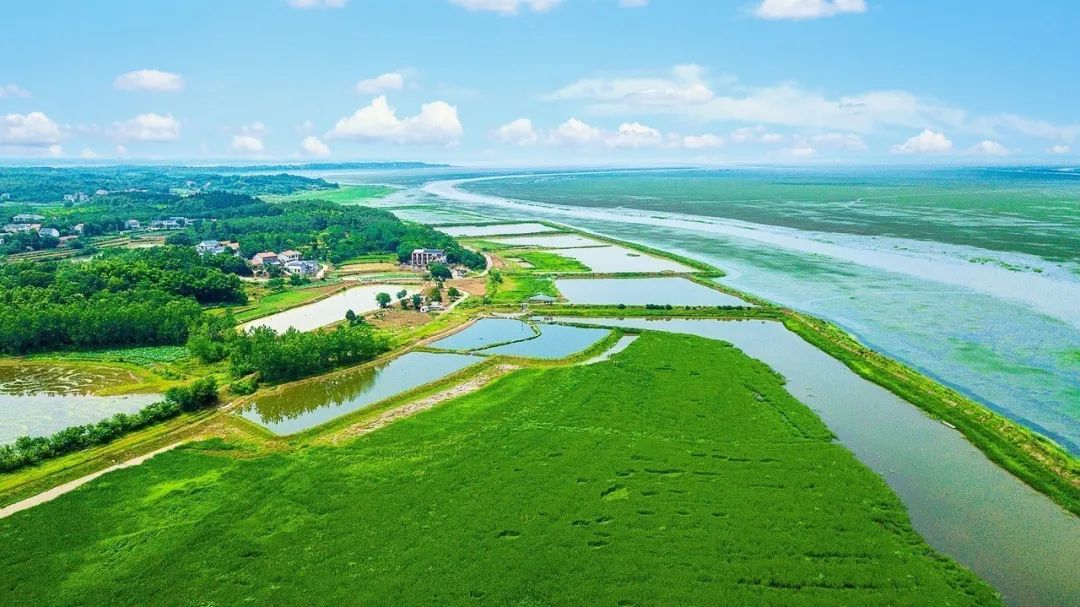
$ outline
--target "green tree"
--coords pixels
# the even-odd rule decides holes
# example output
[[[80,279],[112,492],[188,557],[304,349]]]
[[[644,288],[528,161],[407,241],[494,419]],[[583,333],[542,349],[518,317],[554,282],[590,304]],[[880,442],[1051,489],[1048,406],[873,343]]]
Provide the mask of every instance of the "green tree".
[[[376,295],[376,300],[380,308],[384,308],[388,307],[392,300],[391,296],[387,293],[381,292]]]
[[[413,308],[416,310],[420,310],[422,306],[423,302],[423,297],[421,294],[417,293],[412,295],[411,299]]]
[[[452,273],[449,267],[444,264],[436,262],[429,265],[429,271],[431,276],[437,280],[447,280],[452,278]]]

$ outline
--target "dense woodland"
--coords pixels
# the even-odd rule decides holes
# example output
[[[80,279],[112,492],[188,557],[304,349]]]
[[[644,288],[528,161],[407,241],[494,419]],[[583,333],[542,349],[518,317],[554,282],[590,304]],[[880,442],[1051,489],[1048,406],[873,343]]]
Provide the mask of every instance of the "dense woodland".
[[[16,203],[58,203],[64,201],[64,196],[81,192],[92,197],[99,189],[112,193],[183,194],[210,191],[220,191],[248,194],[288,194],[306,190],[335,189],[339,186],[320,179],[312,179],[286,174],[236,174],[236,169],[219,168],[161,167],[142,167],[121,166],[115,167],[73,168],[39,167],[5,168],[0,174],[0,204],[9,205]]]
[[[322,200],[269,203],[244,191],[262,194],[337,188],[335,184],[288,175],[231,175],[172,168],[162,170],[132,167],[97,169],[15,168],[0,175],[0,191],[9,195],[0,205],[0,222],[10,222],[16,214],[29,212],[46,217],[40,223],[70,236],[81,223],[82,235],[64,245],[98,254],[83,261],[0,261],[0,353],[11,354],[67,349],[184,344],[206,321],[205,306],[246,302],[240,276],[252,274],[245,260],[259,251],[297,249],[309,259],[337,262],[372,253],[395,253],[404,261],[414,248],[445,248],[450,261],[478,268],[484,265],[482,256],[462,248],[454,239],[427,226],[403,222],[388,211],[358,206],[345,206]],[[348,347],[340,346],[345,334],[322,338],[290,335],[274,336],[281,350],[315,347],[329,359],[294,365],[303,374],[361,359],[374,348],[358,330],[351,333]],[[167,232],[166,246],[141,249],[93,248],[93,237],[121,232],[127,219],[146,221],[181,216],[191,221],[186,229]],[[289,377],[276,369],[264,335],[245,360],[239,353],[233,366],[247,368],[275,381]],[[59,239],[29,234],[5,234],[0,254],[56,247]],[[200,258],[191,245],[205,239],[238,242],[241,256],[228,253]],[[53,200],[73,191],[89,191],[88,200],[42,206],[11,202],[20,199]],[[325,343],[306,343],[321,338]]]
[[[181,344],[186,341],[191,326],[200,319],[205,304],[245,303],[246,298],[239,278],[216,267],[214,260],[200,257],[191,248],[166,246],[146,249],[105,251],[101,256],[85,262],[23,262],[0,264],[0,353],[13,354],[56,349]]]

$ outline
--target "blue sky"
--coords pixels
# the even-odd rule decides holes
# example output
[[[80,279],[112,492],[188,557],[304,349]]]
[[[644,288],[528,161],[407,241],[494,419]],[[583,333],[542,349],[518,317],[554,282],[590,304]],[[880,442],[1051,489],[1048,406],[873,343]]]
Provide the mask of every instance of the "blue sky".
[[[0,156],[11,158],[240,160],[420,160],[489,165],[856,162],[889,163],[1073,162],[1080,149],[1080,78],[1072,77],[1080,51],[1080,18],[1072,1],[984,0],[978,3],[919,0],[221,0],[12,0],[4,5],[5,34],[0,41]]]

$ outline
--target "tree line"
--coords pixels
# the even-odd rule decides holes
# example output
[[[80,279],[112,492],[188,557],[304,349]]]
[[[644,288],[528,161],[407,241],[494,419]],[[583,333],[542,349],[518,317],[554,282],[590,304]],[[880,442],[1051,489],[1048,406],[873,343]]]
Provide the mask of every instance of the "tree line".
[[[191,412],[215,406],[218,402],[217,385],[213,376],[194,381],[190,386],[172,388],[166,392],[164,400],[150,404],[133,414],[118,413],[97,423],[68,427],[47,437],[20,437],[13,444],[0,446],[0,472],[9,472],[50,459],[92,447],[106,444],[134,431],[175,417],[183,412]]]

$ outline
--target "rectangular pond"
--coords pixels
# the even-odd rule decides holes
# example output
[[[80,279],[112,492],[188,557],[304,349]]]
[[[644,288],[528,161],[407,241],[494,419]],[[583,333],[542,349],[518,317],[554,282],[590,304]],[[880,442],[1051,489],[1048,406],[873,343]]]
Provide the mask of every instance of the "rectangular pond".
[[[567,257],[576,259],[597,273],[644,272],[693,272],[692,268],[670,260],[652,256],[630,249],[618,246],[561,248],[552,252]]]
[[[551,235],[538,235],[492,238],[491,241],[497,243],[523,247],[566,248],[601,246],[608,246],[607,243],[574,234],[553,234]]]
[[[480,354],[493,354],[544,359],[559,359],[578,353],[590,347],[608,335],[610,331],[603,329],[593,329],[551,324],[539,324],[540,336],[531,339],[480,350]]]
[[[375,310],[379,307],[375,298],[378,293],[384,292],[396,297],[396,293],[404,289],[411,295],[420,291],[420,285],[388,284],[373,284],[353,287],[324,299],[260,318],[241,325],[245,331],[261,326],[271,328],[280,333],[292,327],[300,331],[309,331],[344,320],[347,311],[351,310],[358,315]]]
[[[95,390],[129,382],[135,379],[129,372],[121,368],[103,366],[93,367],[47,362],[19,361],[0,363],[0,445],[11,443],[21,436],[47,436],[71,426],[95,423],[118,413],[133,413],[145,406],[161,399],[161,394],[135,394],[111,396],[94,395]]]
[[[259,396],[243,406],[239,413],[244,418],[266,427],[277,435],[289,435],[309,429],[402,393],[443,378],[481,361],[482,357],[448,353],[410,352],[381,365],[332,376],[323,380],[301,382],[285,386],[274,392]]]
[[[1080,561],[1080,520],[990,461],[963,436],[887,390],[858,376],[842,363],[814,347],[777,322],[700,320],[592,319],[566,317],[561,320],[583,324],[637,328],[689,334],[726,341],[784,375],[788,392],[815,411],[835,434],[866,465],[881,475],[908,508],[914,526],[933,547],[951,556],[991,583],[1011,605],[1076,605],[1080,587],[1077,565]]]
[[[514,341],[534,338],[539,334],[530,324],[517,319],[501,318],[483,318],[462,330],[428,345],[434,348],[463,351],[489,347]]]
[[[453,237],[474,237],[500,235],[527,234],[545,232],[557,232],[557,230],[540,223],[510,223],[508,224],[473,225],[437,227],[434,228]]]
[[[745,306],[752,305],[739,298],[679,277],[653,277],[651,278],[606,278],[584,279],[560,278],[555,281],[556,287],[571,304],[615,305],[619,304],[632,305],[645,305],[649,304],[681,306]]]

